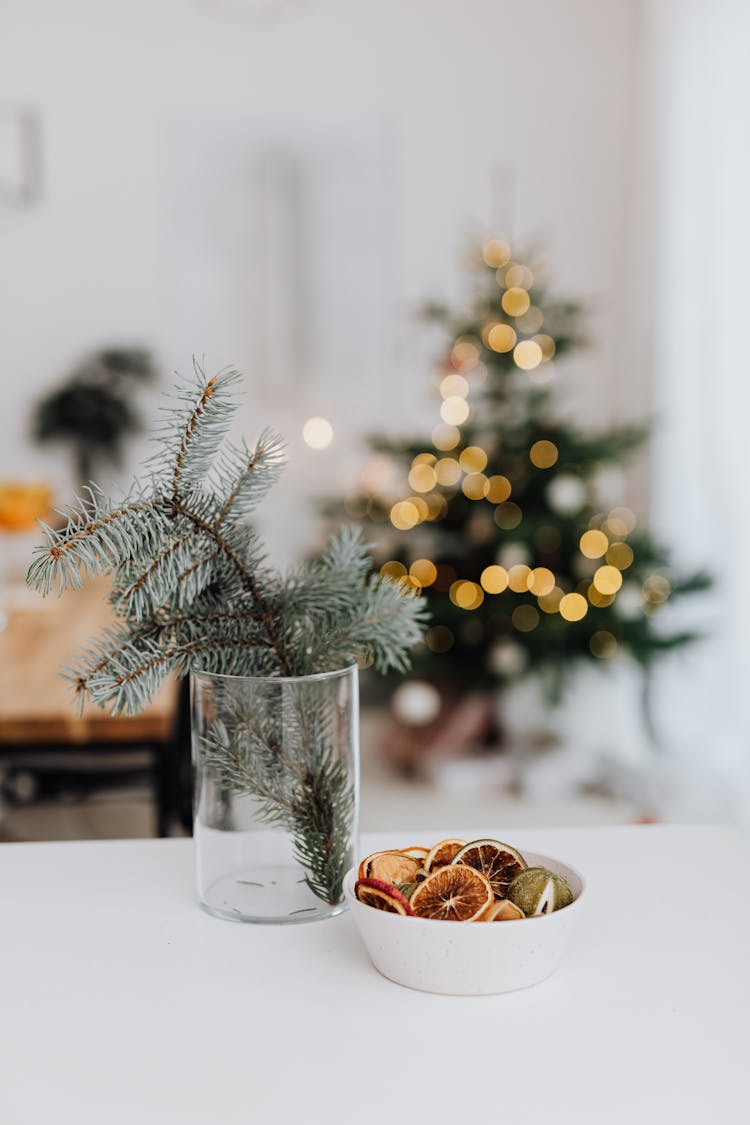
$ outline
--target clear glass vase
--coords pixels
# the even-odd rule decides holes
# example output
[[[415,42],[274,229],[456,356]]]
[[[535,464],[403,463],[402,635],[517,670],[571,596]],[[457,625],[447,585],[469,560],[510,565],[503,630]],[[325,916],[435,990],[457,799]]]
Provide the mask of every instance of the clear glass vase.
[[[357,852],[359,773],[358,668],[354,665],[340,671],[304,677],[261,678],[195,673],[191,675],[192,736],[195,781],[194,816],[197,890],[201,906],[218,917],[246,922],[293,923],[331,916],[345,909],[342,881]]]

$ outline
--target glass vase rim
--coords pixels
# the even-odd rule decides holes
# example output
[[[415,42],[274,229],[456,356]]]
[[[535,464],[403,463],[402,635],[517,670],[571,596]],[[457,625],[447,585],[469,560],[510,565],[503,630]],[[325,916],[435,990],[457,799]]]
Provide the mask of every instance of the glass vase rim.
[[[218,673],[196,669],[190,669],[190,677],[204,677],[212,680],[233,681],[237,682],[244,681],[271,685],[278,684],[294,684],[306,682],[321,682],[344,677],[359,669],[357,661],[353,661],[345,667],[326,672],[315,673],[297,676],[286,676],[268,675],[264,676],[242,675],[227,673]]]

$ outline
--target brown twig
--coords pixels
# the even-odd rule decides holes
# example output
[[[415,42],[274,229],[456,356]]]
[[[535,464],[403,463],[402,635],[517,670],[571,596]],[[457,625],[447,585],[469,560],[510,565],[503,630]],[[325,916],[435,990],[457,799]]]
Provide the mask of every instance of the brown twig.
[[[214,394],[217,379],[215,375],[207,381],[204,387],[198,402],[193,409],[185,427],[173,470],[173,480],[172,499],[175,510],[179,499],[179,484],[185,455],[197,424],[209,401]]]

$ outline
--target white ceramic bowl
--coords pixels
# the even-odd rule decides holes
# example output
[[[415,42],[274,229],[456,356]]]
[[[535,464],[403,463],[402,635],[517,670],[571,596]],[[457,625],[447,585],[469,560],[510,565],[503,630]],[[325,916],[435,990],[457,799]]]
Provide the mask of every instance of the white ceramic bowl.
[[[344,889],[355,923],[373,963],[380,973],[398,984],[423,991],[453,995],[489,995],[522,989],[543,981],[557,969],[563,957],[578,918],[585,887],[583,878],[577,870],[548,856],[524,850],[523,854],[529,866],[542,865],[565,877],[575,900],[567,907],[547,915],[505,922],[456,922],[421,919],[379,910],[358,902],[354,893],[358,869],[352,868],[345,877]]]

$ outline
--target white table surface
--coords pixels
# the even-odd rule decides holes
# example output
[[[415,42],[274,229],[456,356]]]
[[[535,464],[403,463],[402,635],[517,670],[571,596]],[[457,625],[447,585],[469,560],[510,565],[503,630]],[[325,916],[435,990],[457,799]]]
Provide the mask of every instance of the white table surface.
[[[405,990],[380,977],[371,966],[348,915],[308,925],[281,927],[233,924],[208,917],[193,901],[190,840],[0,845],[0,1122],[4,1125],[81,1125],[318,1122],[574,1122],[593,1125],[750,1122],[750,843],[727,825],[513,831],[511,842],[567,859],[588,876],[588,902],[574,946],[557,974],[536,988],[493,998],[446,998]],[[363,849],[419,843],[407,833],[365,837]]]

